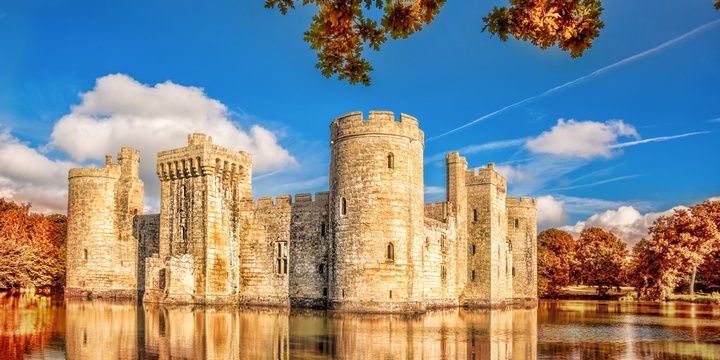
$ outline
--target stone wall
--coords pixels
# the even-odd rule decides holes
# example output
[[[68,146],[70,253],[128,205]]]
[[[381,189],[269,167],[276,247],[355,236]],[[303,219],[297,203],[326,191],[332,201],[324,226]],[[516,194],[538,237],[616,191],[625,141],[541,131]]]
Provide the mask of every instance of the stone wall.
[[[536,301],[538,296],[537,293],[537,236],[536,203],[535,199],[524,197],[519,198],[507,197],[508,227],[508,237],[512,243],[513,265],[513,297],[516,302]]]
[[[138,288],[141,291],[145,289],[146,258],[154,254],[159,254],[159,230],[160,218],[159,214],[150,214],[148,215],[140,215],[134,216],[133,229],[133,236],[137,239],[138,245],[137,280]]]
[[[291,302],[294,306],[312,307],[325,307],[328,293],[328,276],[330,264],[329,259],[329,192],[316,193],[314,200],[309,193],[296,195],[291,211],[290,238],[289,294]]]
[[[423,251],[423,298],[428,307],[435,307],[458,306],[458,291],[456,278],[457,256],[457,241],[454,223],[451,218],[449,223],[442,222],[429,218],[425,218],[425,241]]]

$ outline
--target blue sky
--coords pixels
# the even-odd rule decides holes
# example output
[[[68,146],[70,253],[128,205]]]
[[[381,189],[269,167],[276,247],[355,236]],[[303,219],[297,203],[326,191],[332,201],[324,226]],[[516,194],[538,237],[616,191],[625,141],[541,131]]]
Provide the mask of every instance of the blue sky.
[[[374,68],[370,88],[325,78],[314,68],[315,55],[301,39],[315,9],[307,5],[285,15],[263,8],[263,0],[240,1],[53,1],[13,1],[0,3],[0,121],[5,157],[0,146],[0,193],[43,206],[40,196],[63,188],[49,185],[69,166],[97,163],[104,154],[89,154],[109,143],[92,127],[81,127],[81,119],[110,120],[117,125],[159,116],[112,106],[146,107],[130,102],[110,106],[89,104],[79,94],[97,92],[109,98],[123,97],[122,85],[141,92],[169,80],[179,89],[147,96],[175,109],[171,94],[189,87],[202,88],[201,114],[217,102],[226,108],[208,112],[235,127],[224,141],[250,147],[255,153],[268,150],[254,181],[256,195],[320,191],[326,189],[329,121],[349,111],[388,110],[416,115],[426,135],[426,158],[464,147],[471,167],[492,161],[502,165],[510,180],[510,192],[546,197],[559,213],[546,219],[547,224],[574,224],[591,216],[629,205],[642,215],[720,195],[720,14],[709,0],[603,0],[605,27],[591,49],[578,60],[556,49],[542,50],[514,39],[504,43],[482,31],[481,18],[500,1],[448,1],[435,22],[407,40],[389,41],[380,52],[366,52]],[[500,109],[625,59],[622,63],[584,81],[521,104],[445,136],[440,135]],[[441,161],[428,161],[425,171],[428,200],[443,199],[444,171]],[[583,139],[572,131],[580,131],[596,141],[555,149],[558,141]],[[704,26],[698,31],[636,59],[627,59]],[[44,163],[53,168],[52,175],[38,175],[27,169],[42,168]],[[125,127],[118,139],[136,139],[132,127]],[[45,207],[52,210],[62,203],[62,193]],[[20,174],[9,166],[19,162],[29,165]],[[96,147],[82,148],[83,141],[97,139]],[[100,89],[98,79],[108,79],[108,89]],[[139,127],[137,138],[147,137],[147,128]],[[26,153],[28,158],[7,158],[15,153]],[[230,136],[248,137],[235,143]],[[681,135],[685,137],[639,141]],[[599,139],[593,130],[609,137]],[[123,84],[113,87],[112,78]]]

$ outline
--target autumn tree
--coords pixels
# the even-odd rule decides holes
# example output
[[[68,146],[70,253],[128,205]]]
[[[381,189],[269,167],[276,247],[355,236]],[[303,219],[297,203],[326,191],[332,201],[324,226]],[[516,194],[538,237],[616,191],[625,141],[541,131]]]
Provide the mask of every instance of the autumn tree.
[[[575,260],[574,256],[575,248],[575,240],[568,232],[554,228],[550,228],[541,232],[538,236],[538,288],[539,292],[542,297],[552,297],[556,296],[562,287],[570,285],[575,266]]]
[[[575,255],[578,263],[577,275],[580,282],[586,285],[595,286],[599,295],[605,296],[612,287],[619,287],[625,283],[624,273],[628,251],[624,242],[618,239],[615,235],[610,232],[597,227],[584,228],[581,233],[577,242]]]
[[[20,205],[0,198],[0,289],[27,288],[45,288],[61,284],[64,273],[64,247],[66,227],[66,218],[61,215],[46,215],[30,213],[30,205]]]
[[[698,269],[703,270],[702,266],[706,263],[712,269],[713,262],[708,260],[720,252],[720,237],[718,231],[720,224],[720,201],[708,201],[686,209],[677,209],[670,215],[659,217],[650,229],[650,238],[640,243],[634,250],[634,279],[633,283],[641,297],[652,299],[664,299],[682,281],[687,279],[693,296]]]
[[[378,51],[389,36],[394,39],[405,39],[433,21],[446,1],[442,0],[265,0],[265,8],[277,8],[284,15],[298,4],[306,5],[311,4],[318,6],[318,12],[313,18],[309,29],[304,34],[304,39],[317,54],[318,60],[316,67],[327,77],[337,74],[340,80],[347,79],[352,85],[359,82],[369,86],[372,67],[362,54],[366,47]],[[600,18],[603,10],[600,0],[509,0],[509,7],[494,7],[490,13],[481,20],[485,23],[483,29],[505,41],[511,36],[520,40],[528,41],[543,49],[555,46],[570,53],[573,58],[579,57],[590,48],[604,26]],[[377,9],[381,11],[382,17],[379,21],[371,18],[368,14]],[[720,0],[716,0],[715,7],[720,9]]]

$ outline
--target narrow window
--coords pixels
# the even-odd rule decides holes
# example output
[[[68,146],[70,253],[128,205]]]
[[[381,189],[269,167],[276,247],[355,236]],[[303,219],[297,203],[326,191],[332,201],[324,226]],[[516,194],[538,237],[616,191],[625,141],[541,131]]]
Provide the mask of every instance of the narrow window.
[[[321,235],[322,237],[326,236],[326,224],[327,223],[323,222],[321,224]]]
[[[158,286],[160,290],[164,290],[166,285],[166,271],[165,269],[161,269],[160,271],[159,269],[158,280]]]
[[[514,278],[515,274],[515,267],[512,267],[512,275]]]
[[[442,266],[441,267],[441,279],[444,283],[446,279],[446,269],[444,265]]]
[[[319,264],[318,269],[319,274],[324,274],[324,264],[320,263],[322,264]]]
[[[392,299],[392,290],[390,290],[389,293],[389,298]]]
[[[394,261],[394,246],[392,243],[388,243],[387,247],[387,251],[386,256],[387,256],[387,260]]]
[[[343,298],[345,297],[345,290],[343,289],[341,293]]]
[[[323,297],[327,297],[328,295],[328,290],[327,288],[323,288]]]
[[[473,255],[477,254],[476,253],[476,244],[472,244],[471,249],[472,256]]]
[[[394,155],[391,153],[390,152],[387,156],[387,165],[389,169],[394,169]]]
[[[519,228],[519,219],[515,219],[514,222],[514,226],[515,228]]]
[[[88,250],[86,249],[83,250],[84,256],[84,260],[87,261],[88,259]]]
[[[471,275],[472,282],[473,281],[477,280],[476,279],[476,274],[475,270],[472,270]]]
[[[276,256],[277,266],[277,274],[287,274],[288,268],[288,260],[286,242],[277,242],[277,252]]]
[[[473,209],[473,220],[474,222],[477,221],[478,217],[477,214],[477,209]]]
[[[347,203],[345,198],[342,198],[341,201],[341,215],[345,216],[347,213]]]

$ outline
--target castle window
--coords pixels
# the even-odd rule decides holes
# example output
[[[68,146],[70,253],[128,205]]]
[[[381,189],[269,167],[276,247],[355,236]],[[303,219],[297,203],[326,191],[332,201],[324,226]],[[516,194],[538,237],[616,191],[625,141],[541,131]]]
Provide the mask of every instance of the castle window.
[[[519,228],[519,219],[514,219],[514,226],[515,228]]]
[[[442,282],[445,282],[446,278],[446,269],[444,265],[442,265],[441,268],[441,274],[440,274]]]
[[[323,297],[327,297],[328,295],[328,290],[327,288],[323,288]]]
[[[474,255],[476,254],[476,244],[472,244],[471,249],[471,254]]]
[[[387,260],[394,261],[394,246],[392,243],[388,243],[387,247],[386,256]]]
[[[512,270],[512,275],[514,278],[515,274],[515,268],[513,265]]]
[[[472,270],[471,275],[471,280],[474,281],[476,280],[476,271],[474,270]]]
[[[160,290],[164,290],[166,285],[166,270],[164,269],[160,269],[158,275],[158,287]]]
[[[474,222],[478,220],[478,218],[477,209],[473,209],[473,220]]]
[[[322,262],[320,265],[319,263],[318,269],[318,273],[320,274],[324,274],[324,265]]]
[[[341,215],[345,216],[347,213],[347,203],[345,198],[342,198],[341,201]]]
[[[324,237],[326,236],[327,228],[327,224],[324,222],[322,222],[321,225],[321,236]]]
[[[389,290],[389,298],[392,299],[392,290]]]
[[[86,249],[83,250],[84,260],[87,261],[88,259],[88,250]]]
[[[394,169],[394,155],[391,153],[390,152],[387,156],[387,165],[389,169]]]
[[[288,269],[287,242],[277,242],[276,250],[277,250],[276,256],[277,268],[277,274],[287,274]]]

